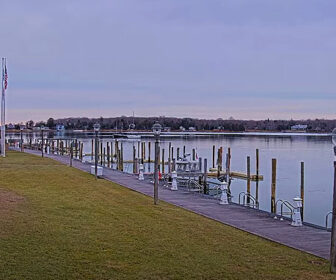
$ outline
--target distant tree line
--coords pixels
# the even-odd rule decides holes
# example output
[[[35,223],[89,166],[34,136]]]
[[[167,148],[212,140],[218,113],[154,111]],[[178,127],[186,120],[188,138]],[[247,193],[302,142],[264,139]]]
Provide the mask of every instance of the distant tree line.
[[[185,118],[163,117],[134,117],[120,116],[122,117],[106,118],[70,118],[56,119],[50,118],[45,122],[37,122],[35,125],[33,121],[26,122],[27,127],[39,126],[43,125],[53,129],[58,124],[64,125],[66,129],[93,129],[93,125],[98,122],[101,126],[101,129],[110,129],[127,130],[135,124],[135,130],[150,130],[155,122],[158,122],[167,129],[176,130],[194,128],[199,131],[211,131],[215,130],[240,132],[245,131],[281,131],[290,130],[292,126],[299,124],[303,125],[307,125],[307,131],[316,132],[331,132],[336,126],[336,120],[317,119],[299,120],[236,120],[232,118],[226,120],[222,119],[207,119]]]

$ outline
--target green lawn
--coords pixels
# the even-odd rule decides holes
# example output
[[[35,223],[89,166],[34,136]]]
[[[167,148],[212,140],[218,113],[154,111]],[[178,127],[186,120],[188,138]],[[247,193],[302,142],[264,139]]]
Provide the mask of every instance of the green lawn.
[[[273,243],[187,211],[162,202],[157,206],[153,206],[152,199],[105,180],[95,180],[93,176],[75,169],[60,164],[52,160],[11,151],[6,159],[0,158],[0,279],[173,279],[335,279],[328,271],[328,262],[308,254]]]

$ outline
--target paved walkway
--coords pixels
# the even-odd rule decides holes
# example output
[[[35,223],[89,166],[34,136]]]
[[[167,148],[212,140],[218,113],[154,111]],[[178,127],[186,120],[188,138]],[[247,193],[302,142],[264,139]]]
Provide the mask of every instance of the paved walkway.
[[[290,221],[281,221],[273,219],[268,213],[254,210],[253,209],[232,204],[228,205],[219,205],[217,200],[205,198],[197,194],[181,191],[171,191],[164,187],[159,187],[159,199],[177,206],[182,207],[188,210],[231,226],[287,246],[295,248],[329,260],[330,244],[331,234],[327,231],[308,226],[296,227],[290,226]],[[104,168],[104,178],[117,183],[125,187],[149,196],[153,196],[153,185],[147,181],[139,181],[135,175],[123,173],[119,171]],[[91,164],[73,160],[73,167],[77,168],[89,173]],[[57,155],[45,155],[45,156],[56,160],[65,164],[69,164],[69,157]],[[24,150],[26,152],[40,155],[40,152],[29,150]]]

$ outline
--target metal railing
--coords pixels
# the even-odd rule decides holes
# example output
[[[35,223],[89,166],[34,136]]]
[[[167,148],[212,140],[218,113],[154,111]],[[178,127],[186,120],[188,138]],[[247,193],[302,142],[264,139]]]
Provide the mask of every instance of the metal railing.
[[[241,205],[250,207],[259,209],[259,203],[256,199],[255,197],[250,194],[245,192],[240,192],[242,193],[239,193],[238,203]],[[247,202],[247,201],[249,197],[250,202]],[[242,199],[242,204],[241,202]]]
[[[284,217],[284,215],[290,215],[290,216],[292,220],[293,213],[295,208],[289,201],[280,199],[276,201],[275,205],[275,209],[276,215],[279,215],[277,209],[278,203],[282,203],[280,205],[280,217]],[[288,210],[290,212],[284,212],[284,205]]]
[[[328,218],[330,214],[331,216],[332,212],[333,211],[329,211],[326,215],[325,222],[325,227],[328,231],[329,228],[328,227]]]

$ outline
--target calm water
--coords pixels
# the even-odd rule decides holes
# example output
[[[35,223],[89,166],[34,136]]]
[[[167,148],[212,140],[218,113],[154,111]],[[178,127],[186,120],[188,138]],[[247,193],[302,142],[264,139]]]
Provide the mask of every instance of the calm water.
[[[221,135],[217,137],[166,138],[161,140],[161,148],[165,148],[165,156],[168,157],[168,145],[171,141],[176,156],[176,148],[180,147],[180,155],[182,154],[183,146],[186,145],[186,153],[191,153],[192,148],[196,148],[198,157],[207,158],[209,168],[212,164],[212,145],[216,145],[216,149],[221,146],[226,150],[229,146],[231,149],[232,159],[231,161],[232,171],[241,171],[246,172],[246,157],[251,156],[251,174],[255,174],[255,150],[259,148],[260,166],[260,174],[264,176],[264,180],[259,183],[259,191],[258,196],[261,209],[270,211],[271,179],[271,162],[272,158],[277,158],[277,164],[276,200],[280,199],[292,201],[292,199],[300,194],[300,163],[302,160],[305,164],[305,182],[304,221],[323,226],[325,225],[325,216],[332,208],[333,170],[333,156],[331,138],[330,136],[321,136],[289,135],[276,135]],[[243,191],[246,191],[246,180],[235,179],[232,183],[231,188],[234,202],[238,202],[238,194]],[[132,160],[132,148],[134,144],[137,148],[137,140],[123,140],[124,154],[124,160]],[[91,140],[83,138],[84,148],[84,153],[91,153]],[[251,182],[251,194],[255,196],[255,182]],[[154,145],[152,145],[151,158],[154,159]],[[147,159],[148,146],[146,143],[146,157]],[[143,138],[142,141],[151,141],[153,140]],[[110,141],[112,139],[103,139],[103,142]]]

